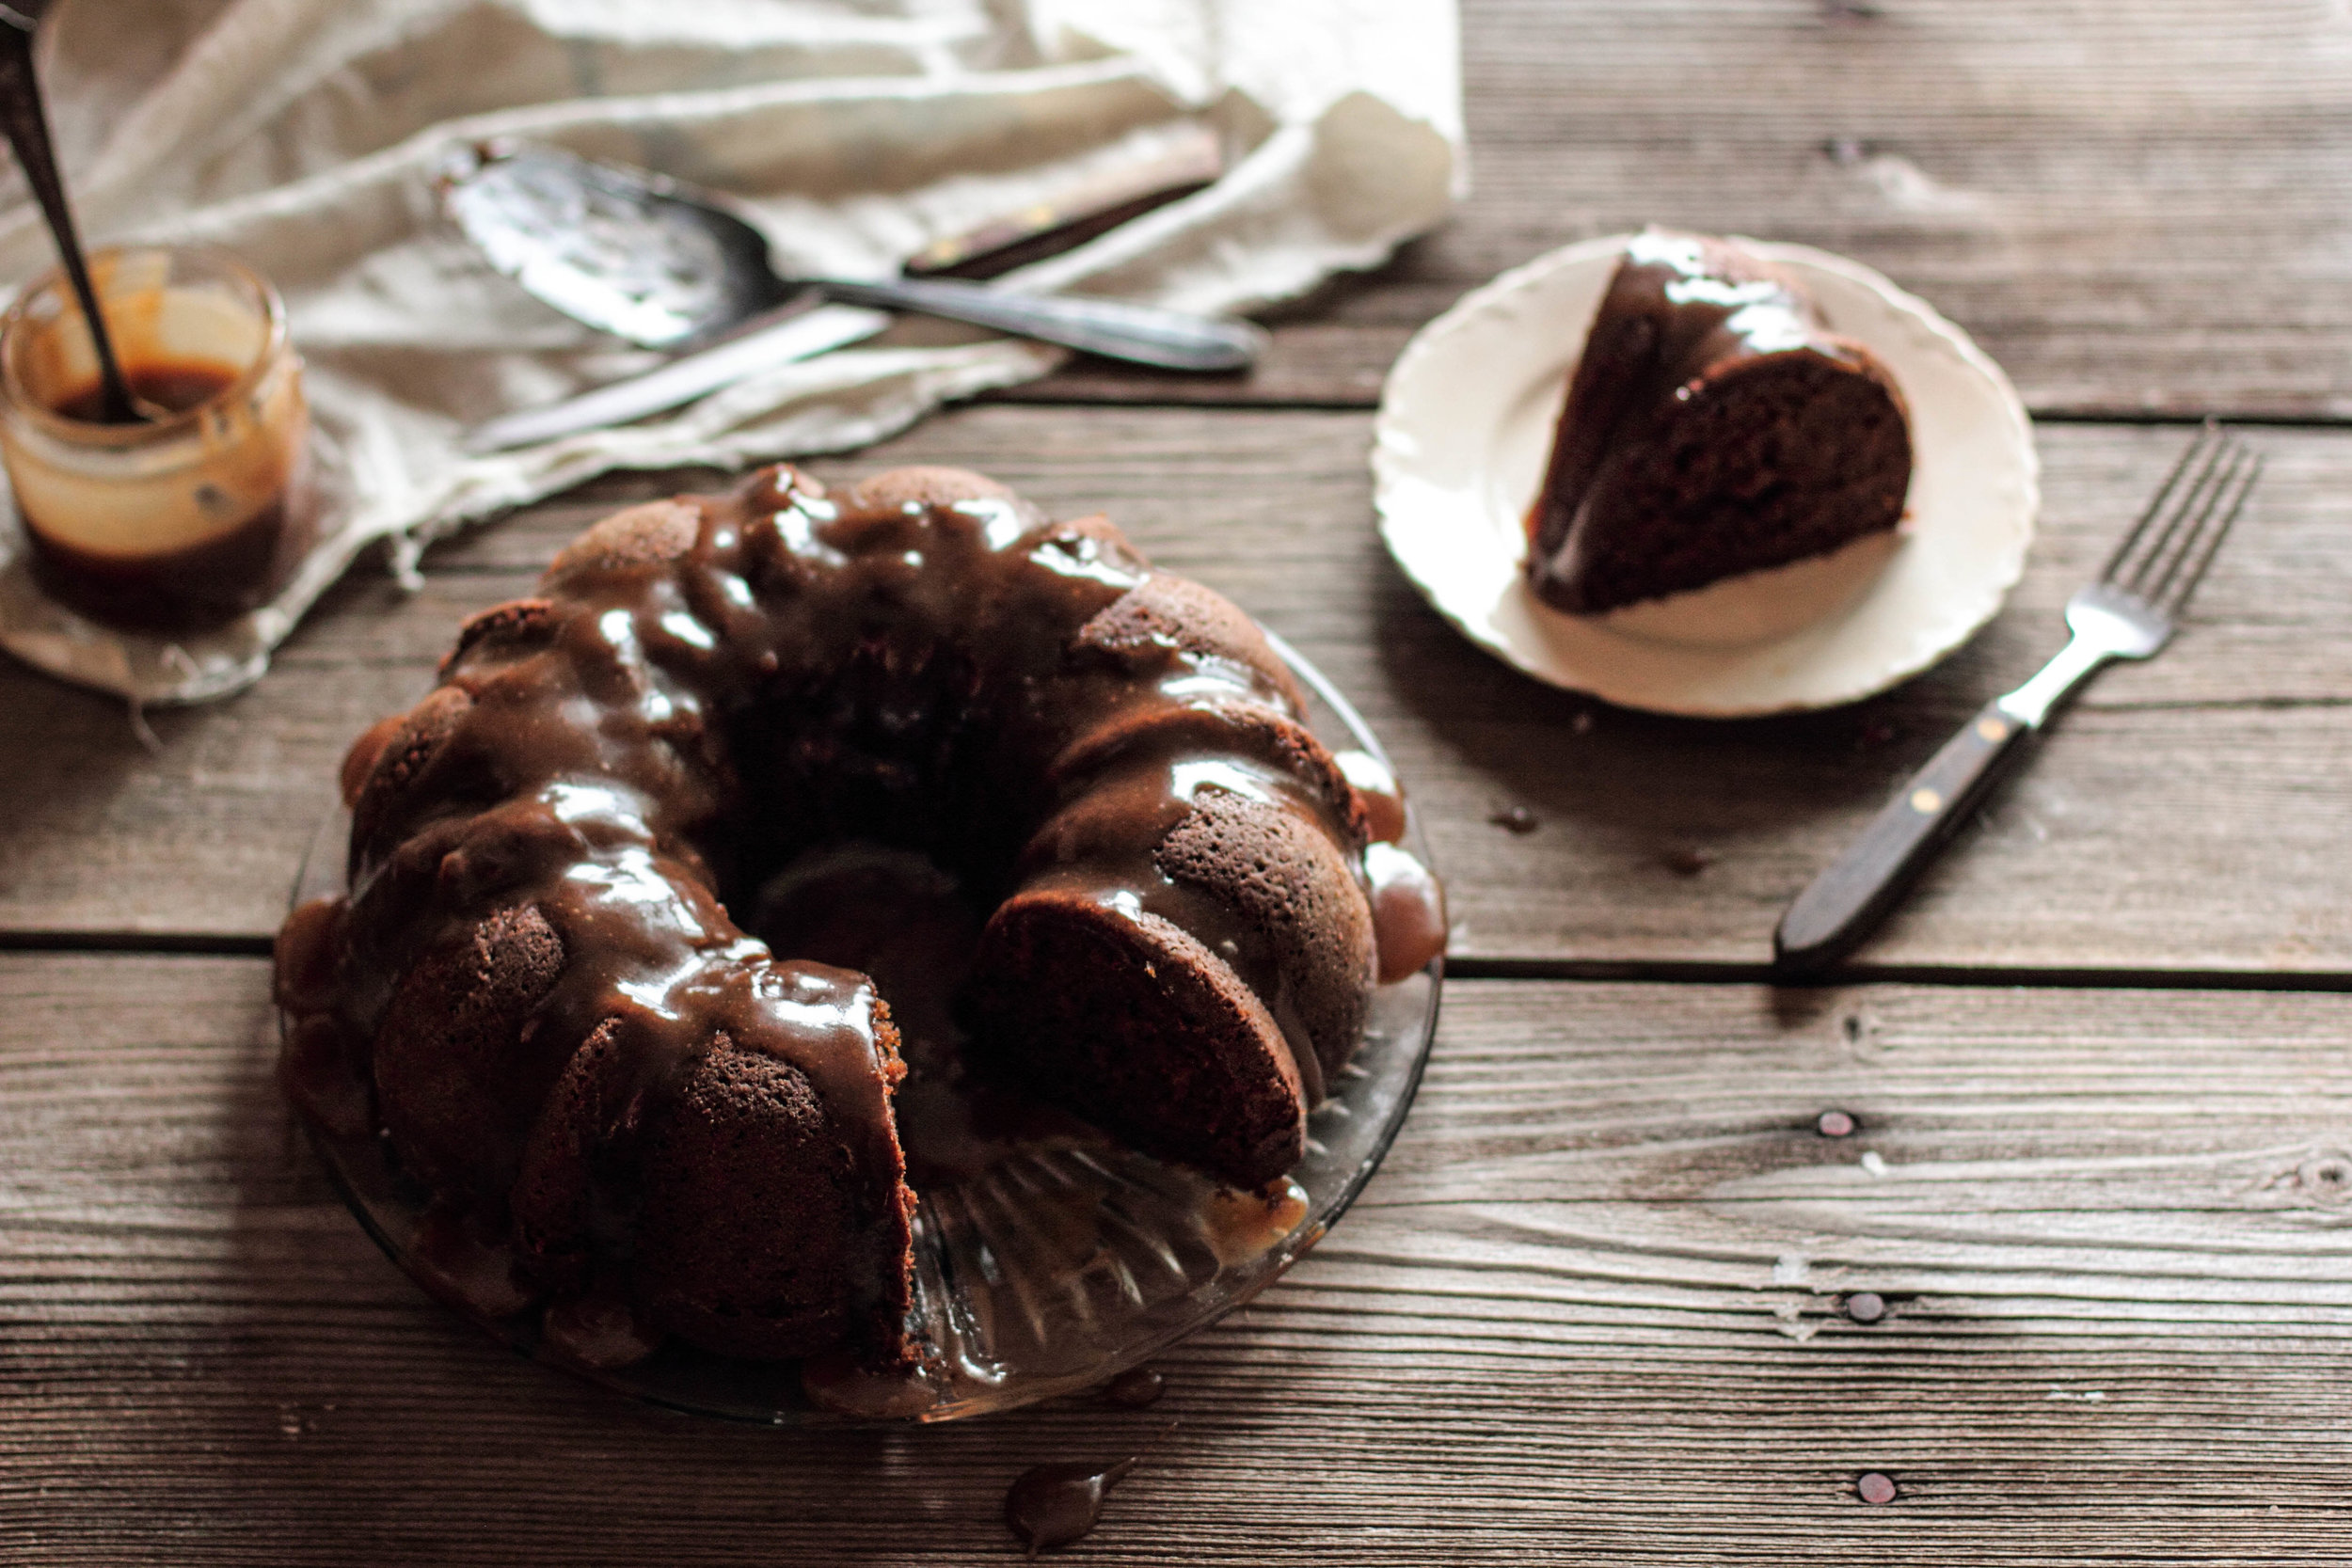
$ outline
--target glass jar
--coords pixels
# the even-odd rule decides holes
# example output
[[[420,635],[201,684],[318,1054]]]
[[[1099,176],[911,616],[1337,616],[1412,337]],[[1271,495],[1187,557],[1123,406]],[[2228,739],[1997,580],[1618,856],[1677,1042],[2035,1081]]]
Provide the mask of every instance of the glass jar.
[[[175,632],[218,624],[267,602],[298,564],[315,536],[317,510],[309,477],[309,414],[280,299],[265,280],[226,254],[198,248],[143,247],[94,252],[90,271],[125,378],[144,417],[135,423],[103,422],[97,358],[81,310],[61,270],[28,287],[0,321],[0,451],[42,586],[58,600],[96,619],[138,629]]]

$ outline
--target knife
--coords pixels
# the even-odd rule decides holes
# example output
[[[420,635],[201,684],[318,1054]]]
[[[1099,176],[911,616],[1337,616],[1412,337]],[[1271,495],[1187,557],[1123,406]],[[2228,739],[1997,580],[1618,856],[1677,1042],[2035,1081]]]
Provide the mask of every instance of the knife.
[[[811,308],[787,308],[785,319],[743,331],[712,347],[677,357],[647,372],[610,383],[562,402],[496,417],[469,430],[460,444],[469,453],[484,454],[543,442],[581,432],[623,424],[685,404],[707,393],[767,370],[866,339],[881,331],[893,318],[888,312],[847,306],[821,305]]]

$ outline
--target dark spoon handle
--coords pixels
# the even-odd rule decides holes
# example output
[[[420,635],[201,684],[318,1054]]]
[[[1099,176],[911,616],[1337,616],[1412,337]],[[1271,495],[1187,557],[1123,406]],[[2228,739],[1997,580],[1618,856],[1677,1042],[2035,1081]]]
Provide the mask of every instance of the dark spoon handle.
[[[90,330],[101,373],[104,417],[109,423],[130,423],[137,417],[98,302],[57,171],[33,60],[34,33],[31,20],[19,10],[0,5],[0,123],[40,205]]]
[[[1998,698],[1983,707],[1904,784],[1837,860],[1812,881],[1787,911],[1774,936],[1775,966],[1789,974],[1817,971],[1848,954],[1875,926],[1978,804],[2025,752],[2024,740],[2034,729],[2002,709]]]

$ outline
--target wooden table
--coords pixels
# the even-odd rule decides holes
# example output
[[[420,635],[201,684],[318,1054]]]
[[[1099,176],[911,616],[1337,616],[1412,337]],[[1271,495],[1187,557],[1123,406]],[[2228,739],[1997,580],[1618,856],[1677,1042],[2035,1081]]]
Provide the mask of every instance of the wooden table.
[[[292,1131],[270,1082],[269,940],[342,747],[370,719],[415,698],[461,615],[520,591],[555,544],[604,506],[702,477],[602,483],[436,552],[416,597],[364,570],[312,616],[261,689],[213,709],[156,715],[151,753],[109,701],[0,669],[0,1561],[29,1563],[960,1563],[1007,1554],[1002,1489],[1041,1459],[1118,1455],[1179,1418],[1073,1559],[1122,1563],[2341,1561],[2352,1556],[2352,660],[2345,654],[2352,528],[2352,21],[2337,0],[1468,0],[1464,30],[1476,193],[1449,228],[1283,315],[1272,362],[1241,386],[1076,369],[818,471],[914,460],[977,465],[1062,509],[1106,507],[1165,563],[1223,588],[1315,659],[1372,717],[1427,815],[1456,916],[1440,1039],[1405,1135],[1356,1210],[1283,1284],[1165,1359],[1171,1393],[1148,1415],[1074,1403],[954,1428],[816,1434],[736,1428],[644,1410],[507,1355],[429,1303],[364,1240]],[[1854,254],[1938,304],[2009,368],[2036,413],[2047,483],[2041,542],[2008,612],[1947,665],[1883,698],[1820,716],[1734,724],[1649,719],[1537,687],[1466,645],[1424,609],[1374,541],[1364,454],[1381,373],[1410,330],[1478,280],[1563,242],[1655,221],[1788,238]],[[1760,967],[1776,911],[1958,720],[2055,647],[2058,609],[2203,414],[2256,423],[2270,476],[2171,653],[2105,676],[1898,919],[1831,988],[1772,990]],[[1492,818],[1517,805],[1541,823],[1518,837]]]

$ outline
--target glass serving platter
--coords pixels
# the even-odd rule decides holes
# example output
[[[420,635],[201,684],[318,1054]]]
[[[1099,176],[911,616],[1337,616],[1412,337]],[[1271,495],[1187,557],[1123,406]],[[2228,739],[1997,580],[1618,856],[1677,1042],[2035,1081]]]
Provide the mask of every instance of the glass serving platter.
[[[404,1273],[518,1353],[629,1396],[692,1413],[766,1424],[793,1425],[882,1418],[945,1422],[1092,1388],[1209,1324],[1272,1284],[1327,1232],[1368,1180],[1402,1126],[1433,1044],[1443,957],[1418,974],[1375,990],[1360,1047],[1309,1120],[1305,1159],[1263,1193],[1233,1193],[1201,1176],[1065,1125],[997,1139],[980,1160],[909,1176],[921,1200],[913,1227],[916,1272],[914,1328],[932,1357],[923,1376],[884,1382],[828,1360],[764,1361],[719,1355],[673,1339],[644,1358],[621,1367],[588,1367],[548,1340],[538,1307],[497,1317],[449,1288],[447,1269],[420,1266],[430,1218],[421,1194],[395,1170],[376,1135],[342,1135],[306,1117],[309,1136],[358,1220]],[[1366,722],[1326,678],[1285,642],[1267,635],[1312,695],[1311,726],[1327,744],[1387,757]],[[342,892],[349,816],[338,809],[313,837],[294,892],[295,904]],[[1408,805],[1405,848],[1428,864],[1422,825]],[[923,1154],[910,1131],[911,1165]]]

